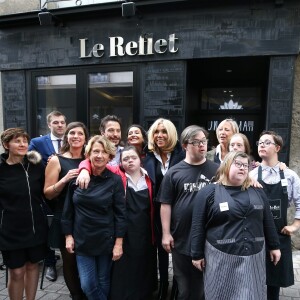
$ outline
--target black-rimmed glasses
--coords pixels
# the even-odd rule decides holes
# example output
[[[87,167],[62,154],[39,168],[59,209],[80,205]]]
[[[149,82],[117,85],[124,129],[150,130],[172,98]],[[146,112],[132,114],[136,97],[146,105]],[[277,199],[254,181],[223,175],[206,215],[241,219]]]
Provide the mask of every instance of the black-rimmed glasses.
[[[270,146],[271,144],[275,145],[277,144],[269,140],[264,140],[266,141],[257,141],[256,144],[258,146],[262,146],[262,145],[266,147]]]
[[[206,144],[207,146],[208,140],[209,139],[204,139],[202,140],[194,140],[190,142],[188,142],[188,144],[192,144],[194,146],[198,146],[198,148],[201,144],[205,146]]]
[[[234,164],[235,166],[240,169],[241,168],[245,169],[245,170],[249,169],[249,164],[240,162],[241,161],[236,161],[235,159]]]

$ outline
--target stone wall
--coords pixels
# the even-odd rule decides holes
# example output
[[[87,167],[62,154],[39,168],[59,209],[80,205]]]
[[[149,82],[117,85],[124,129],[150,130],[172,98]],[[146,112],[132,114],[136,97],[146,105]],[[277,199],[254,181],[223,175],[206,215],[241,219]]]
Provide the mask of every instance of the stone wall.
[[[0,0],[0,15],[8,15],[10,14],[23,13],[38,10],[40,9],[40,0],[32,0],[28,1],[20,0]]]
[[[300,176],[300,133],[299,135],[300,129],[300,56],[298,56],[295,63],[294,84],[294,89],[292,117],[291,132],[290,155],[290,163],[289,167],[293,170]],[[300,249],[300,231],[292,237],[295,248]],[[295,210],[292,206],[289,210],[289,222],[291,223],[293,220]]]

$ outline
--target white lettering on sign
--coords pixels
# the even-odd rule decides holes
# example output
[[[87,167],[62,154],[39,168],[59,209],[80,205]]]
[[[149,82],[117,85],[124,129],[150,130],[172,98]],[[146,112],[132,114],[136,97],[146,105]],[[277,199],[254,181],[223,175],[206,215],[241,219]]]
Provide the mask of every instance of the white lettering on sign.
[[[109,37],[109,56],[111,57],[126,56],[124,55],[133,56],[137,55],[140,56],[158,54],[163,54],[167,52],[171,53],[175,53],[179,50],[175,43],[179,40],[174,34],[170,34],[167,39],[159,39],[154,42],[152,33],[147,35],[141,35],[138,39],[138,41],[133,41],[125,42],[124,38],[120,36]],[[89,52],[87,49],[88,38],[83,38],[79,39],[80,43],[80,58],[87,58],[96,57],[100,58],[105,54],[105,49],[103,44],[99,43],[93,45]]]
[[[254,126],[254,121],[237,121],[239,127],[239,131],[244,132],[253,132]],[[220,122],[212,120],[213,121],[208,121],[207,131],[216,131],[217,128]]]

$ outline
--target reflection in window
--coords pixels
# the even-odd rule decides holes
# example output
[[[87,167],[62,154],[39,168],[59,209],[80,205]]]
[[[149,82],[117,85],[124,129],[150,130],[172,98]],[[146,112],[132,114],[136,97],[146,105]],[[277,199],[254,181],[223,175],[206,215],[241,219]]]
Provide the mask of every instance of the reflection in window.
[[[204,110],[247,110],[245,111],[254,110],[259,110],[261,107],[261,88],[255,88],[248,87],[250,88],[206,88],[202,90],[202,101],[201,108]]]
[[[46,116],[52,111],[57,110],[62,112],[67,118],[67,122],[71,122],[76,120],[76,75],[70,75],[41,76],[36,77],[37,95],[37,134],[42,135],[47,134],[49,131],[46,120]]]
[[[124,140],[126,128],[132,123],[133,91],[133,72],[112,72],[108,73],[89,73],[89,118],[90,134],[99,134],[99,130],[100,120],[107,115],[115,115],[121,119],[122,125],[122,140]]]

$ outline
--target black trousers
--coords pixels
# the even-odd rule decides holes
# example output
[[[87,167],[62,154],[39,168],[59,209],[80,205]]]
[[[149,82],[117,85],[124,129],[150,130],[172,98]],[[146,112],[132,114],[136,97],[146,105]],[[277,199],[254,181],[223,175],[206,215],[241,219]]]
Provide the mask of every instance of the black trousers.
[[[270,300],[279,300],[280,287],[274,286],[269,286],[268,284],[267,289],[267,299]]]
[[[178,287],[178,295],[177,300],[187,300],[185,299],[194,300],[204,300],[204,291],[203,276],[203,272],[202,272],[193,266],[191,257],[179,253],[173,248],[172,253],[173,271],[175,279],[176,279]]]

